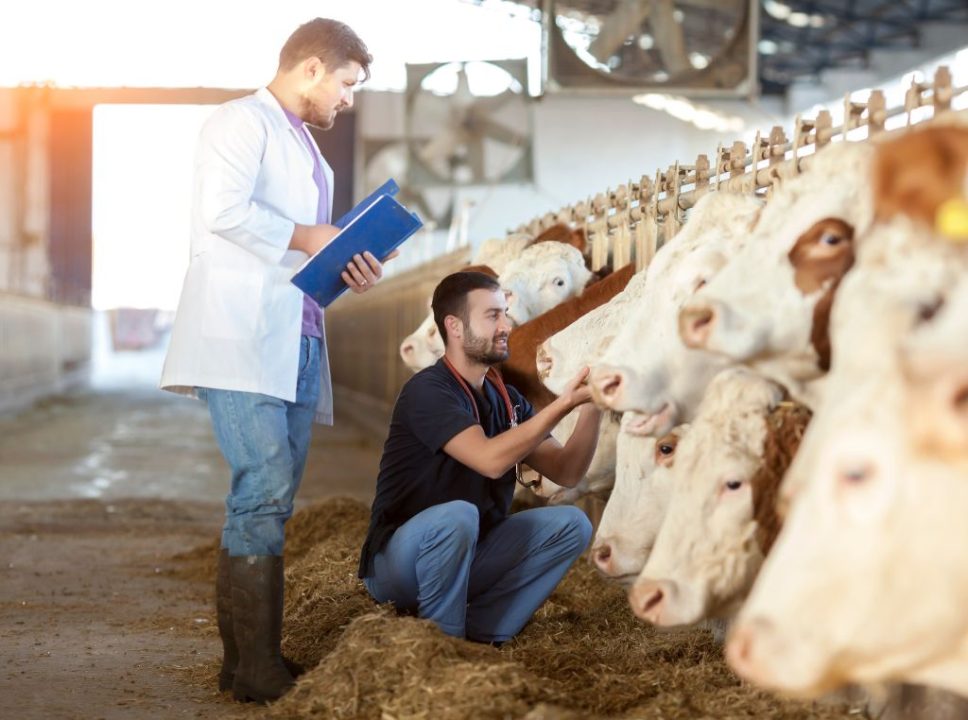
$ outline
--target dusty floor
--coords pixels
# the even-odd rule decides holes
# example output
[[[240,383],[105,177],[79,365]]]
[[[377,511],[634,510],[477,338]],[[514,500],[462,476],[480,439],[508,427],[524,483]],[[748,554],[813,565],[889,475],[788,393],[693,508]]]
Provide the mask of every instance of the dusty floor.
[[[250,716],[213,690],[201,689],[185,677],[190,669],[217,656],[220,646],[214,626],[210,584],[177,576],[174,555],[214,539],[219,527],[227,476],[223,460],[215,448],[204,406],[143,387],[124,391],[73,394],[46,401],[17,416],[0,418],[0,698],[0,717],[19,720],[75,718],[225,718]],[[350,426],[316,429],[299,504],[333,494],[371,498],[380,449]]]

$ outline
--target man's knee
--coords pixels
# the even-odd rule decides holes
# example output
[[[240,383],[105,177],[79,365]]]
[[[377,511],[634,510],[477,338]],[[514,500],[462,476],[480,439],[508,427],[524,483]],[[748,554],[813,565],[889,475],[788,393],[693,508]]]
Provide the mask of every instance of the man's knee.
[[[468,502],[459,500],[441,504],[435,507],[425,534],[425,541],[436,547],[445,546],[455,551],[464,551],[472,549],[476,545],[479,531],[479,512],[476,506]]]
[[[555,513],[555,520],[560,529],[560,536],[572,543],[578,555],[589,546],[593,532],[592,524],[586,514],[580,509],[574,506],[559,506],[549,509]]]

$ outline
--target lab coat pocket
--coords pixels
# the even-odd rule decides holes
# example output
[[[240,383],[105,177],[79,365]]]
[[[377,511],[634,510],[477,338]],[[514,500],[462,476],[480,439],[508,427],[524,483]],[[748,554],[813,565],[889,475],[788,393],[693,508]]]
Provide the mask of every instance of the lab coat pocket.
[[[256,334],[261,314],[261,306],[263,287],[263,279],[258,275],[231,269],[210,268],[202,316],[202,331],[205,336],[226,339],[242,339],[253,338]]]

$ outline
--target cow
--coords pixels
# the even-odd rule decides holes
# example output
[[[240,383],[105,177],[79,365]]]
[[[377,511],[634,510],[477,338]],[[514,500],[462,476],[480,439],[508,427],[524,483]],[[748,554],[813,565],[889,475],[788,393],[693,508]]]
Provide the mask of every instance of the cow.
[[[591,370],[589,381],[595,403],[615,411],[636,411],[642,415],[626,426],[626,430],[646,435],[662,436],[677,424],[690,421],[712,376],[732,363],[720,355],[691,350],[684,345],[677,332],[679,310],[683,303],[714,276],[741,247],[763,206],[757,197],[715,191],[703,197],[696,203],[683,229],[659,250],[648,267],[642,294],[623,317],[620,330],[601,359]]]
[[[830,346],[827,329],[830,309],[839,282],[855,261],[855,237],[864,233],[872,222],[873,212],[870,177],[874,151],[872,143],[842,143],[823,148],[811,158],[811,165],[801,174],[777,186],[745,247],[711,281],[684,304],[679,316],[679,333],[687,347],[717,352],[734,362],[743,362],[786,387],[793,397],[809,406],[816,400],[819,384],[830,363]]]
[[[507,299],[509,319],[516,327],[549,310],[568,299],[579,295],[593,276],[586,264],[584,256],[580,250],[568,244],[559,242],[542,242],[528,247],[515,259],[509,262],[499,277],[499,281]]]
[[[606,303],[588,312],[544,341],[538,348],[536,358],[537,373],[542,383],[554,394],[559,394],[570,379],[584,367],[594,365],[604,353],[616,334],[635,300],[643,294],[646,275],[645,270],[634,273],[623,290]]]
[[[928,345],[953,322],[944,309],[949,300],[960,301],[968,271],[968,247],[945,237],[933,224],[944,201],[968,199],[968,130],[959,135],[960,152],[945,151],[944,182],[926,178],[926,186],[948,186],[927,203],[911,202],[902,189],[911,185],[873,182],[885,196],[875,196],[879,220],[860,244],[856,267],[844,278],[830,317],[831,368],[812,422],[781,490],[781,505],[787,508],[783,528],[734,627],[727,648],[727,659],[740,676],[789,695],[812,696],[848,681],[870,683],[897,680],[924,683],[968,695],[968,570],[964,548],[968,546],[968,486],[965,466],[949,458],[946,441],[939,447],[912,431],[907,380],[917,360],[917,344]],[[942,146],[946,140],[932,127],[877,148],[879,157],[896,157],[912,143]],[[912,177],[932,166],[930,152],[907,156]]]
[[[591,557],[598,570],[606,578],[629,587],[646,564],[665,514],[672,487],[672,467],[678,442],[683,434],[688,431],[688,426],[679,426],[662,438],[647,437],[619,432],[616,443],[616,461],[614,486],[603,513],[591,550]]]
[[[539,379],[536,363],[537,348],[547,339],[611,300],[625,289],[634,273],[634,266],[630,264],[591,284],[579,295],[569,299],[544,313],[513,329],[509,337],[509,359],[501,364],[501,371],[505,380],[516,387],[537,407],[543,407],[556,397]]]
[[[677,446],[671,482],[671,497],[648,561],[629,593],[630,604],[637,616],[657,625],[691,625],[707,619],[730,619],[740,607],[780,527],[775,502],[781,479],[795,453],[809,417],[808,409],[786,401],[782,387],[742,367],[733,367],[719,373],[710,384],[693,422]]]

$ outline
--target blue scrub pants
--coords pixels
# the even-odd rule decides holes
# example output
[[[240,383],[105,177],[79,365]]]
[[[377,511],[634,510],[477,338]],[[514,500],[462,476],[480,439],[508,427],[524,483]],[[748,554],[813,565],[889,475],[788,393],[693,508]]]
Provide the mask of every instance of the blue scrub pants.
[[[284,543],[284,524],[292,515],[294,498],[299,486],[305,465],[320,388],[320,338],[301,336],[296,400],[291,402],[263,394],[198,387],[199,397],[207,401],[217,443],[231,470],[231,485],[226,501],[226,520],[222,531],[221,547],[228,550],[230,556],[265,555],[282,556]]]
[[[379,602],[392,601],[399,609],[416,610],[419,616],[433,621],[447,634],[484,642],[502,642],[515,637],[589,544],[593,527],[584,513],[573,506],[542,507],[512,514],[489,530],[485,537],[479,539],[479,515],[476,506],[464,501],[452,501],[423,510],[395,531],[383,549],[373,557],[373,574],[363,580],[369,592]]]

